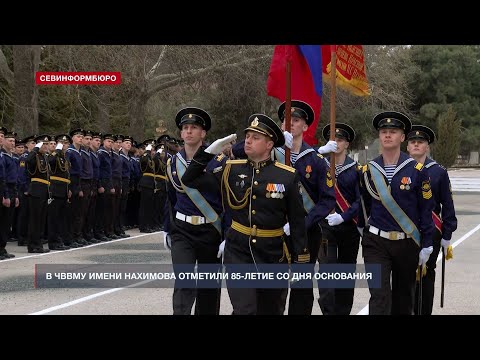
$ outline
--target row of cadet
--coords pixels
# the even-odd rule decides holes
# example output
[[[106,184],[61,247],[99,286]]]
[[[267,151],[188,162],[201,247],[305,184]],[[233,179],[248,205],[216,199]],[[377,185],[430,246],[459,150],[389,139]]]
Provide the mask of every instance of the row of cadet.
[[[139,145],[129,136],[100,133],[82,129],[74,129],[67,134],[30,136],[19,141],[15,132],[0,126],[0,192],[2,196],[2,205],[0,209],[0,261],[16,256],[6,250],[7,242],[18,242],[18,246],[27,246],[29,254],[66,250],[104,241],[128,237],[124,230],[138,226],[141,232],[148,233],[162,230],[166,194],[165,167],[167,159],[180,150],[181,142],[167,135],[160,136],[157,140],[148,139]],[[48,244],[48,248],[44,248],[43,244]]]
[[[235,133],[206,145],[204,141],[213,122],[205,110],[193,107],[183,108],[175,119],[185,146],[166,163],[168,203],[171,210],[166,222],[164,244],[170,249],[173,265],[190,266],[193,272],[196,265],[224,263],[225,267],[247,263],[258,269],[264,264],[309,264],[313,270],[316,263],[356,264],[361,237],[362,253],[365,265],[380,264],[379,287],[370,287],[369,314],[432,314],[436,259],[440,249],[451,257],[450,239],[457,226],[450,183],[446,169],[427,156],[429,145],[436,139],[433,131],[426,126],[412,124],[409,118],[400,112],[388,111],[373,116],[373,126],[378,133],[383,153],[362,167],[347,155],[348,147],[355,137],[355,130],[347,124],[337,122],[331,142],[330,125],[324,126],[322,134],[327,144],[314,149],[303,141],[303,134],[312,123],[315,116],[313,109],[305,102],[293,100],[291,104],[291,127],[285,130],[285,102],[279,107],[278,114],[282,127],[265,114],[252,114],[244,131],[246,140],[238,142]],[[291,289],[287,305],[288,288],[240,288],[227,280],[227,288],[234,314],[281,314],[304,315],[311,314],[314,301],[314,287],[297,286]],[[190,314],[195,303],[195,314],[219,314],[221,289],[183,287],[179,281],[173,292],[173,314]],[[320,289],[318,301],[323,314],[350,315],[355,289]],[[332,175],[326,153],[334,153],[335,167]],[[416,290],[418,273],[422,273],[422,292]],[[410,156],[399,149],[406,139]],[[289,152],[291,166],[285,165],[285,156]]]

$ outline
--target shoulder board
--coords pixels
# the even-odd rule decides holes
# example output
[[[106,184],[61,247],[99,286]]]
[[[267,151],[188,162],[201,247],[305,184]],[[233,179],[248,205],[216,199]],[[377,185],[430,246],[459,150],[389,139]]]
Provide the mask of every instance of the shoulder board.
[[[324,158],[323,155],[322,155],[318,153],[317,152],[317,156],[322,159]]]
[[[418,169],[416,170],[421,171],[423,169],[424,165],[420,163],[418,163],[415,165],[415,169]]]
[[[289,171],[293,173],[296,171],[295,168],[292,167],[281,163],[277,161],[275,162],[275,166],[285,170]]]
[[[240,159],[236,160],[227,160],[226,164],[245,164],[247,163],[247,159]]]
[[[217,155],[215,159],[217,161],[221,161],[225,156],[225,154],[221,153]]]

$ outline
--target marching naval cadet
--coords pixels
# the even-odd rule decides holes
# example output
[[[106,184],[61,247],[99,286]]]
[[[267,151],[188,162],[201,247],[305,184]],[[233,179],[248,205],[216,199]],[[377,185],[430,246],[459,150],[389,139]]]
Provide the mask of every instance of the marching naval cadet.
[[[457,221],[452,194],[450,181],[447,170],[442,166],[426,155],[430,149],[429,145],[435,141],[435,134],[433,130],[426,126],[422,125],[413,125],[411,130],[407,136],[408,145],[407,150],[411,157],[420,163],[424,164],[425,169],[428,170],[435,207],[432,213],[432,217],[435,225],[433,240],[433,251],[426,264],[426,273],[422,281],[422,302],[421,315],[431,315],[433,306],[435,283],[435,272],[437,257],[442,246],[447,260],[453,256],[450,243],[452,234],[457,228]],[[418,308],[419,282],[417,282],[414,310],[415,314],[419,314]]]
[[[434,226],[431,213],[434,207],[434,202],[428,174],[423,165],[399,150],[401,145],[412,126],[409,118],[400,112],[387,111],[377,114],[373,119],[373,126],[378,132],[382,153],[363,167],[360,188],[365,204],[367,223],[362,238],[362,248],[366,270],[369,271],[369,264],[381,264],[380,288],[370,287],[369,315],[413,315],[413,307],[417,267],[424,267],[433,249],[432,241]],[[364,218],[360,216],[359,224],[362,229],[362,222]]]
[[[314,149],[303,141],[303,134],[313,122],[315,115],[310,105],[300,100],[291,100],[291,129],[285,129],[284,134],[286,141],[286,147],[291,148],[290,160],[300,177],[300,185],[304,208],[307,214],[305,218],[305,226],[307,233],[309,251],[311,255],[309,262],[312,266],[312,274],[313,272],[322,239],[322,229],[319,223],[335,208],[335,195],[333,187],[333,183],[328,166],[325,162],[322,155],[316,153]],[[288,315],[311,315],[314,301],[314,295],[313,286],[307,287],[306,282],[312,283],[312,280],[305,280],[291,285],[288,309]],[[282,129],[285,125],[285,113],[286,103],[284,102],[278,107],[278,116],[282,123]],[[285,148],[275,148],[275,158],[284,164],[285,154]],[[289,223],[283,228],[289,236]]]
[[[232,222],[226,233],[226,240],[221,244],[220,251],[224,251],[224,262],[227,266],[235,264],[250,264],[257,267],[263,264],[287,264],[290,257],[294,263],[308,263],[310,259],[305,230],[305,214],[299,189],[299,175],[295,169],[273,160],[270,155],[273,148],[284,146],[285,139],[282,131],[272,119],[263,114],[254,114],[249,117],[249,125],[245,130],[244,152],[249,159],[229,160],[210,171],[203,172],[211,160],[222,150],[224,145],[236,139],[235,133],[215,141],[207,148],[200,148],[195,155],[190,166],[182,179],[185,185],[202,190],[218,188],[222,191],[223,206]],[[287,288],[272,289],[256,288],[241,288],[234,286],[227,279],[227,287],[235,315],[255,314],[260,315],[280,315],[284,314]],[[284,225],[289,222],[292,247],[292,256],[289,252],[285,242]],[[223,152],[220,156],[227,159]]]
[[[177,265],[187,266],[193,273],[195,264],[219,264],[220,260],[217,256],[219,246],[221,242],[221,216],[222,212],[221,195],[218,186],[200,191],[190,187],[183,182],[184,175],[188,172],[189,167],[196,163],[192,160],[197,150],[204,147],[203,143],[206,136],[211,127],[211,117],[205,110],[195,107],[187,107],[182,109],[176,114],[175,121],[177,126],[181,131],[181,136],[185,141],[185,147],[167,161],[168,187],[168,195],[172,210],[173,219],[167,227],[171,241],[171,248],[172,262],[175,270]],[[173,314],[190,315],[194,301],[195,303],[195,315],[218,315],[220,307],[220,287],[214,288],[181,287],[176,281],[173,297]],[[209,165],[208,172],[219,166],[219,161],[213,160]]]
[[[322,248],[319,254],[319,262],[325,262],[329,264],[356,264],[360,241],[360,234],[357,229],[360,204],[359,179],[361,172],[358,171],[360,165],[347,155],[347,150],[355,138],[355,130],[347,124],[336,122],[335,127],[335,141],[331,141],[335,144],[332,149],[335,153],[335,183],[334,187],[336,200],[335,212],[322,221],[323,237],[326,241],[326,255],[321,253],[325,248]],[[319,287],[319,304],[324,315],[349,315],[353,306],[354,294],[354,288],[333,288],[325,289]],[[328,141],[325,147],[320,147],[319,152],[328,151],[328,145],[330,141],[330,123],[323,128],[322,133],[323,138]],[[327,158],[324,158],[329,168],[330,164]]]

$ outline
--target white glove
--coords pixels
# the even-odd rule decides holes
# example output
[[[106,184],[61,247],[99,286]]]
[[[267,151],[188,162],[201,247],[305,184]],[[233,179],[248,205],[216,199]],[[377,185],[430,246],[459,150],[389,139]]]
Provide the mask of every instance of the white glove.
[[[292,148],[293,144],[293,135],[287,131],[285,131],[283,132],[285,139],[285,145],[290,149]]]
[[[157,153],[161,154],[163,151],[163,149],[161,148],[157,150]]]
[[[171,250],[171,239],[168,233],[165,233],[164,236],[164,248],[170,250]]]
[[[433,251],[433,246],[429,246],[431,247],[423,248],[422,248],[419,254],[419,265],[422,265],[422,267],[425,265],[428,260],[430,256]]]
[[[442,239],[441,241],[441,245],[444,249],[445,254],[447,254],[447,250],[450,245],[450,240],[448,240]]]
[[[344,221],[343,217],[339,214],[335,212],[336,213],[330,214],[326,217],[326,218],[330,226],[336,226],[344,222]]]
[[[150,144],[146,146],[145,150],[147,151],[151,151],[152,147],[152,145]]]
[[[36,144],[35,147],[36,148],[40,149],[43,145],[45,143],[42,142],[40,142]]]
[[[357,227],[357,229],[361,237],[362,236],[363,237],[364,228],[362,227]]]
[[[337,145],[336,141],[330,140],[332,141],[328,141],[326,145],[319,147],[318,152],[318,153],[323,154],[334,152],[337,150]]]
[[[220,245],[219,244],[219,249],[217,254],[217,258],[219,258],[223,256],[225,247],[225,241],[224,239]]]
[[[59,142],[56,147],[56,150],[62,150],[63,148],[63,144]]]
[[[205,152],[216,155],[222,152],[224,145],[225,145],[237,139],[237,135],[236,134],[232,134],[230,135],[220,139],[215,140],[206,150],[205,148]]]
[[[289,223],[286,223],[283,228],[286,235],[289,236],[290,236],[290,228]]]

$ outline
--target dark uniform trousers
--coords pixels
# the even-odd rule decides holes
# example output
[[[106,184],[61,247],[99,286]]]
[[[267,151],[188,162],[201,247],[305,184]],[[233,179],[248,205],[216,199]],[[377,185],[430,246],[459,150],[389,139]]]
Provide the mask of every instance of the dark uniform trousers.
[[[72,214],[71,221],[71,229],[72,231],[71,236],[74,241],[79,240],[82,236],[82,222],[83,224],[82,215],[82,208],[83,198],[79,198],[79,193],[81,189],[80,186],[80,178],[77,176],[70,176],[71,184],[72,184],[71,188],[76,190],[72,190],[72,195],[70,200],[71,204],[71,210]]]
[[[313,280],[302,280],[292,284],[290,292],[288,311],[288,315],[311,315],[313,307],[314,299]],[[312,255],[310,258],[311,270],[313,276],[313,274],[317,258],[313,254],[318,254],[322,240],[322,229],[319,225],[314,227],[307,232],[309,250]]]
[[[441,245],[442,233],[436,229],[434,234],[433,241],[433,251],[428,260],[426,264],[427,268],[427,273],[422,279],[422,308],[421,315],[431,315],[433,307],[435,285],[436,271],[435,273],[437,258],[439,253],[441,249]],[[416,282],[416,286],[414,308],[414,313],[418,316],[418,310],[419,282]]]
[[[84,196],[80,200],[80,204],[81,213],[80,211],[81,223],[81,237],[87,240],[86,227],[86,222],[89,206],[91,199],[92,183],[92,179],[80,179],[81,188]]]
[[[112,217],[113,215],[113,233],[117,235],[121,234],[122,232],[120,222],[120,213],[121,201],[122,193],[121,195],[122,185],[122,178],[112,178],[113,186],[115,190],[115,194],[113,194],[113,203],[112,207],[113,211]]]
[[[191,265],[191,272],[193,273],[195,264],[219,264],[220,260],[217,256],[219,246],[221,242],[220,235],[213,225],[209,224],[195,225],[176,219],[171,225],[170,234],[172,242],[172,248],[171,253],[173,266],[175,271],[177,265]],[[180,288],[175,286],[173,297],[173,315],[190,315],[195,301],[195,315],[218,315],[220,308],[220,300],[221,288]]]
[[[157,180],[155,185],[154,202],[154,215],[153,222],[154,226],[158,228],[163,229],[163,225],[165,218],[165,204],[167,196],[165,180]]]
[[[68,221],[67,214],[67,197],[61,197],[53,196],[53,200],[50,205],[47,206],[48,216],[47,215],[48,223],[48,243],[50,247],[60,245],[67,244],[71,243],[70,235],[68,231],[67,222]]]
[[[99,187],[104,187],[105,190],[104,193],[98,194],[97,202],[96,215],[96,234],[100,235],[104,235],[108,236],[113,234],[113,202],[114,194],[110,193],[109,179],[100,179],[100,183]]]
[[[154,189],[140,186],[140,195],[139,218],[139,228],[142,232],[142,230],[151,229],[154,225],[153,217],[154,217],[153,211],[154,207]]]
[[[0,215],[0,250],[5,248],[7,243],[9,239],[10,228],[12,224],[13,219],[13,215],[15,207],[15,197],[10,197],[10,207],[6,207],[1,204]],[[14,186],[9,188],[12,193]],[[6,187],[10,187],[7,183]],[[3,193],[1,196],[3,199]]]
[[[84,231],[85,238],[87,239],[97,238],[97,233],[93,230],[95,230],[95,226],[96,210],[98,193],[97,184],[97,180],[93,179],[91,182],[91,192],[90,199],[85,220]]]
[[[28,232],[28,225],[29,203],[29,195],[25,195],[24,192],[19,192],[19,202],[20,204],[18,209],[17,223],[17,227],[18,245],[23,246],[27,244]]]
[[[368,231],[368,227],[365,227],[364,234],[362,240],[362,249],[367,273],[368,271],[368,264],[381,264],[381,288],[375,288],[369,287],[371,297],[369,303],[369,315],[412,315],[416,276],[420,249],[417,245],[414,240],[410,238],[397,240],[389,240],[373,234]],[[392,292],[396,295],[392,298]]]
[[[47,210],[47,201],[48,197],[46,192],[44,196],[37,196],[31,195],[29,198],[29,227],[28,231],[29,235],[28,249],[30,250],[39,248],[43,248],[41,237],[44,233],[45,226],[46,222]]]
[[[122,178],[122,183],[121,187],[122,191],[120,199],[120,213],[118,217],[120,233],[123,234],[124,232],[124,228],[127,222],[126,221],[127,208],[129,195],[129,189],[130,179],[128,178]]]
[[[323,238],[322,245],[318,254],[318,260],[320,264],[356,264],[359,249],[360,237],[355,223],[352,221],[335,226],[329,226],[326,220],[321,222],[323,233]],[[353,306],[354,294],[354,288],[319,288],[319,297],[318,301],[323,315],[349,315]]]
[[[284,236],[272,238],[259,238],[255,245],[249,248],[250,242],[249,236],[241,234],[230,228],[227,232],[227,237],[225,249],[224,262],[228,269],[228,265],[245,264],[253,264],[252,259],[253,255],[257,264],[285,264],[288,262],[287,257],[283,249]],[[229,285],[229,280],[227,280],[227,286],[230,299],[234,311],[233,315],[283,315],[285,310],[286,300],[288,293],[288,288],[274,288],[270,289],[254,288],[237,288]]]

